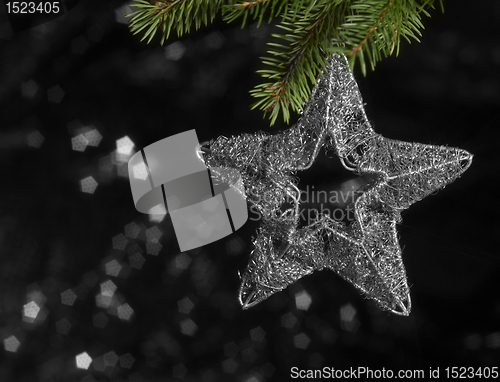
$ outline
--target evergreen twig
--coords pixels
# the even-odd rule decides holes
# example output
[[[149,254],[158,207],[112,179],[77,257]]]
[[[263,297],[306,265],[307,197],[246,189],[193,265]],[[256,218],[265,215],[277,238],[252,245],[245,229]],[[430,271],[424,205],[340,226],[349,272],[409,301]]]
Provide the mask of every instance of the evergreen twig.
[[[367,64],[373,71],[377,62],[394,53],[398,56],[401,37],[409,42],[418,40],[423,28],[421,15],[429,16],[428,10],[434,7],[436,1],[443,7],[442,0],[246,0],[150,0],[134,0],[137,11],[131,14],[130,28],[133,34],[143,33],[143,39],[151,42],[157,31],[161,31],[160,44],[165,43],[173,29],[180,36],[191,31],[193,24],[196,29],[213,21],[220,10],[226,23],[240,20],[243,28],[249,19],[257,21],[258,27],[265,18],[270,22],[281,16],[278,26],[285,33],[271,35],[274,39],[269,45],[268,56],[261,59],[266,68],[258,71],[266,80],[257,86],[250,92],[258,101],[251,106],[270,114],[271,126],[279,115],[288,123],[291,111],[300,111],[309,97],[317,77],[325,65],[325,58],[333,52],[346,54],[352,68],[358,62],[365,76]]]

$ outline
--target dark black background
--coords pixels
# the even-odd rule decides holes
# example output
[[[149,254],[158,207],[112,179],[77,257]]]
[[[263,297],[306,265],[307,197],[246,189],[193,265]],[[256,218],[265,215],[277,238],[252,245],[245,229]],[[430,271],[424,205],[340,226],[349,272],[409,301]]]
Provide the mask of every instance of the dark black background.
[[[195,128],[200,141],[258,130],[271,130],[259,111],[249,111],[249,90],[258,82],[259,56],[264,54],[269,26],[241,28],[219,22],[194,34],[170,40],[165,48],[153,41],[149,46],[130,34],[126,25],[115,20],[122,2],[82,2],[65,16],[0,41],[0,339],[14,335],[21,343],[16,353],[0,350],[0,381],[165,381],[183,379],[189,381],[264,381],[288,379],[293,365],[305,369],[359,367],[427,370],[431,366],[455,366],[497,366],[500,358],[500,282],[498,244],[500,230],[496,192],[499,166],[500,46],[497,26],[500,15],[500,4],[493,2],[445,2],[445,14],[436,9],[426,20],[421,44],[402,42],[400,56],[385,60],[364,78],[356,67],[355,71],[369,117],[377,131],[390,138],[463,148],[475,154],[473,165],[459,180],[404,212],[399,234],[413,300],[413,310],[409,318],[384,313],[331,271],[316,272],[248,311],[242,311],[237,301],[238,271],[245,268],[256,224],[251,222],[230,237],[188,253],[191,262],[186,270],[176,270],[177,245],[168,216],[160,225],[163,248],[157,257],[143,253],[146,261],[142,269],[123,271],[118,278],[105,275],[104,264],[114,259],[128,265],[127,252],[113,250],[112,241],[132,221],[150,228],[155,224],[135,211],[127,178],[118,176],[116,166],[111,176],[99,170],[99,160],[116,150],[116,140],[128,135],[138,149],[167,136]],[[110,313],[105,328],[94,327],[93,316],[104,310],[95,306],[100,283],[112,278],[122,299],[135,310],[131,321],[122,321]],[[299,175],[302,183],[334,190],[347,177],[334,158],[321,157],[311,172]],[[112,351],[119,356],[129,352],[136,361],[130,370],[120,366],[77,370],[74,357],[85,350],[95,360]],[[103,136],[100,146],[80,152],[72,150],[71,140],[78,125],[93,125]],[[30,323],[22,321],[22,311],[33,289],[44,295],[46,318]],[[73,306],[61,305],[61,292],[86,284],[87,290]],[[313,301],[307,312],[295,308],[295,294],[305,290]],[[91,175],[99,184],[94,194],[81,193],[79,180]],[[178,40],[185,50],[180,60],[167,59],[168,45]],[[36,130],[45,138],[40,149],[26,145],[26,135]],[[182,334],[179,327],[189,317],[198,327],[193,336]],[[178,302],[187,296],[195,304],[190,314],[180,313]],[[51,102],[48,91],[57,85],[65,92],[61,102]],[[73,325],[67,334],[58,333],[56,323],[65,318]],[[356,311],[351,324],[341,320],[341,307]],[[34,82],[38,88],[31,97],[26,90]],[[145,243],[141,235],[136,241],[145,253]],[[96,275],[97,283],[88,283],[88,275]],[[307,336],[304,348],[294,346]],[[295,325],[282,325],[288,320],[296,320]]]

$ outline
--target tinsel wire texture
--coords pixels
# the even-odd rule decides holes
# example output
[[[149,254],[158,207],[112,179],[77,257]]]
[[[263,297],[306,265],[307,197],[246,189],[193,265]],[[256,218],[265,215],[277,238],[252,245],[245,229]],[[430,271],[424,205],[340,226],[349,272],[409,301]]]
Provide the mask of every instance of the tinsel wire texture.
[[[241,174],[248,202],[254,205],[262,219],[255,238],[248,265],[242,276],[239,298],[242,308],[250,308],[315,270],[329,268],[359,289],[366,297],[375,301],[381,309],[401,315],[409,315],[411,308],[410,294],[395,225],[401,221],[401,211],[458,178],[470,165],[473,156],[463,149],[387,139],[375,132],[368,121],[358,87],[344,55],[333,54],[328,61],[326,70],[320,76],[302,115],[294,126],[278,134],[272,135],[262,132],[229,137],[220,137],[208,144],[203,156],[208,168],[237,168]],[[310,168],[322,148],[335,151],[345,168],[361,176],[368,175],[372,179],[353,201],[354,221],[349,224],[334,220],[326,214],[320,214],[307,226],[299,227],[300,191],[297,186],[296,172]],[[282,211],[285,204],[293,206]],[[232,179],[220,179],[228,183]]]

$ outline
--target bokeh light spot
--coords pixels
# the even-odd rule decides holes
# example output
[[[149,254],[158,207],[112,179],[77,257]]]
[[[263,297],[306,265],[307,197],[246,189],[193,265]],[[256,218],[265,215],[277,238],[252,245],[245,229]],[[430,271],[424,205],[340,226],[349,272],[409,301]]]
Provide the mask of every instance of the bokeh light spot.
[[[231,358],[227,359],[222,362],[222,368],[225,373],[228,373],[232,374],[236,371],[238,367],[238,363],[235,359]]]
[[[112,276],[117,277],[119,274],[122,268],[122,267],[119,262],[115,259],[110,261],[105,264],[105,271],[108,276]]]
[[[124,232],[126,237],[134,239],[137,238],[141,230],[139,226],[134,222],[132,222],[124,226]]]
[[[65,94],[64,90],[58,85],[57,85],[47,90],[47,93],[49,102],[54,103],[60,103],[63,98]]]
[[[29,132],[26,137],[28,146],[36,148],[40,148],[42,145],[45,139],[41,133],[37,130],[36,130]]]
[[[189,314],[193,308],[194,306],[194,304],[189,297],[186,297],[184,298],[178,302],[178,309],[180,313]]]
[[[127,136],[121,138],[116,141],[117,150],[117,154],[121,154],[127,156],[131,154],[135,146],[135,145],[131,139]]]
[[[110,280],[108,280],[100,285],[101,290],[101,294],[104,296],[112,297],[114,294],[117,288],[115,284]]]
[[[241,351],[243,357],[243,361],[246,363],[253,363],[257,357],[257,354],[253,347],[247,347]]]
[[[182,58],[186,50],[186,48],[181,41],[177,41],[165,47],[165,58],[171,60],[176,61]]]
[[[130,7],[128,3],[126,3],[115,9],[115,19],[117,23],[128,25],[130,21],[130,18],[126,17],[128,15],[134,12],[134,10]]]
[[[63,334],[64,335],[68,334],[72,326],[70,322],[65,318],[64,318],[56,322],[56,329],[59,334]]]
[[[162,246],[160,243],[156,242],[147,242],[146,245],[146,252],[151,255],[156,256],[158,255],[162,248]]]
[[[238,235],[236,235],[236,236],[228,240],[226,244],[226,252],[231,255],[235,256],[241,254],[243,251],[245,247],[245,243],[242,238]]]
[[[160,239],[163,234],[161,230],[156,226],[154,226],[146,230],[146,239],[148,242],[152,242],[154,243],[159,242]]]
[[[11,335],[3,340],[4,344],[4,349],[7,351],[15,353],[18,349],[20,345],[20,341],[13,335]]]
[[[27,98],[33,98],[36,94],[39,88],[38,84],[32,79],[31,79],[26,82],[24,82],[21,86],[22,95]]]
[[[112,367],[116,367],[115,366],[119,359],[118,355],[113,351],[111,351],[103,355],[103,359],[106,366]]]
[[[144,264],[146,260],[139,252],[137,252],[129,257],[129,263],[131,267],[137,269],[141,269]]]
[[[95,358],[92,363],[93,368],[97,371],[104,372],[106,368],[106,366],[104,360],[102,356]]]
[[[181,363],[172,367],[172,373],[174,378],[183,379],[184,379],[188,371],[188,369],[184,366],[185,365]]]
[[[70,306],[72,306],[76,300],[77,296],[73,290],[69,289],[61,293],[61,300],[62,304]]]
[[[141,180],[145,180],[148,179],[148,171],[145,164],[144,163],[140,163],[135,165],[132,167],[132,170],[134,178]]]
[[[258,377],[255,375],[251,375],[253,376],[250,376],[243,381],[245,382],[262,382],[262,380]]]
[[[189,318],[187,318],[182,321],[181,321],[180,325],[181,333],[188,336],[194,336],[198,328],[198,327],[194,321]]]
[[[40,311],[40,307],[33,301],[30,302],[24,305],[23,309],[23,313],[24,317],[34,320],[37,316]]]
[[[295,315],[291,312],[288,312],[281,317],[281,325],[288,329],[291,329],[297,324],[298,320]]]
[[[359,324],[358,319],[357,321],[356,315],[357,311],[352,304],[349,303],[344,305],[340,308],[340,312],[341,328],[347,331],[354,332],[356,331]]]
[[[181,253],[175,257],[175,266],[177,269],[184,270],[188,268],[191,262],[191,258],[187,253],[183,252]]]
[[[84,152],[89,142],[88,141],[84,136],[84,135],[81,134],[76,136],[71,139],[72,149],[75,151]]]
[[[135,358],[129,353],[128,353],[121,355],[119,360],[121,367],[129,369],[132,367],[135,362]]]
[[[163,203],[149,209],[148,213],[149,215],[149,221],[155,223],[160,223],[165,219],[167,212]]]
[[[114,249],[120,250],[124,250],[126,247],[128,243],[128,241],[124,235],[122,234],[118,234],[112,238],[112,244]]]
[[[265,338],[266,333],[260,326],[250,330],[250,337],[253,342],[262,342],[266,339]]]
[[[98,294],[97,294],[95,298],[96,306],[100,308],[107,308],[111,306],[114,301],[114,297],[104,295],[100,293]]]
[[[306,349],[309,345],[311,341],[311,339],[304,333],[300,333],[296,335],[295,335],[293,339],[294,345],[297,348],[302,349]]]
[[[85,352],[81,353],[76,356],[76,362],[77,368],[87,370],[92,362],[92,358]]]
[[[500,348],[500,332],[494,332],[485,336],[485,346],[488,348],[496,349]]]
[[[131,308],[129,304],[125,303],[126,304],[120,305],[117,309],[117,313],[118,317],[122,320],[129,321],[132,316],[134,312],[132,308]]]
[[[309,295],[307,291],[303,290],[303,291],[296,293],[295,298],[296,308],[300,310],[304,310],[304,311],[308,310],[312,302],[311,296]]]
[[[94,193],[96,188],[98,184],[91,175],[88,177],[81,180],[81,191],[85,193],[89,193],[92,194]]]
[[[97,147],[100,143],[102,139],[102,136],[97,129],[93,129],[83,134],[84,138],[88,141],[88,146]]]

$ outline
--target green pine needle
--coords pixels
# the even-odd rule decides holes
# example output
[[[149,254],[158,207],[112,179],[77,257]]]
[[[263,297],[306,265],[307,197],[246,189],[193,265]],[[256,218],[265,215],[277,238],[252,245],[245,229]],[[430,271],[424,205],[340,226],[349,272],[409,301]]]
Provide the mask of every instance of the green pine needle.
[[[269,22],[276,20],[283,34],[272,34],[273,41],[269,42],[268,56],[260,58],[265,68],[258,71],[265,80],[249,93],[258,100],[251,106],[268,114],[272,126],[280,115],[287,124],[292,112],[301,111],[308,99],[319,75],[325,66],[326,58],[332,53],[345,53],[352,69],[357,64],[365,76],[368,68],[374,70],[377,62],[390,55],[398,55],[401,40],[421,42],[422,15],[429,17],[428,9],[433,9],[436,1],[444,12],[442,0],[256,0],[251,1],[233,0],[192,0],[156,1],[136,0],[132,6],[139,10],[130,14],[130,29],[133,34],[143,33],[142,39],[150,43],[159,29],[161,33],[160,44],[164,43],[173,31],[178,36],[191,32],[193,25],[196,30],[211,23],[220,10],[226,23],[240,20],[243,29],[250,19],[256,21],[258,27],[265,20]]]

